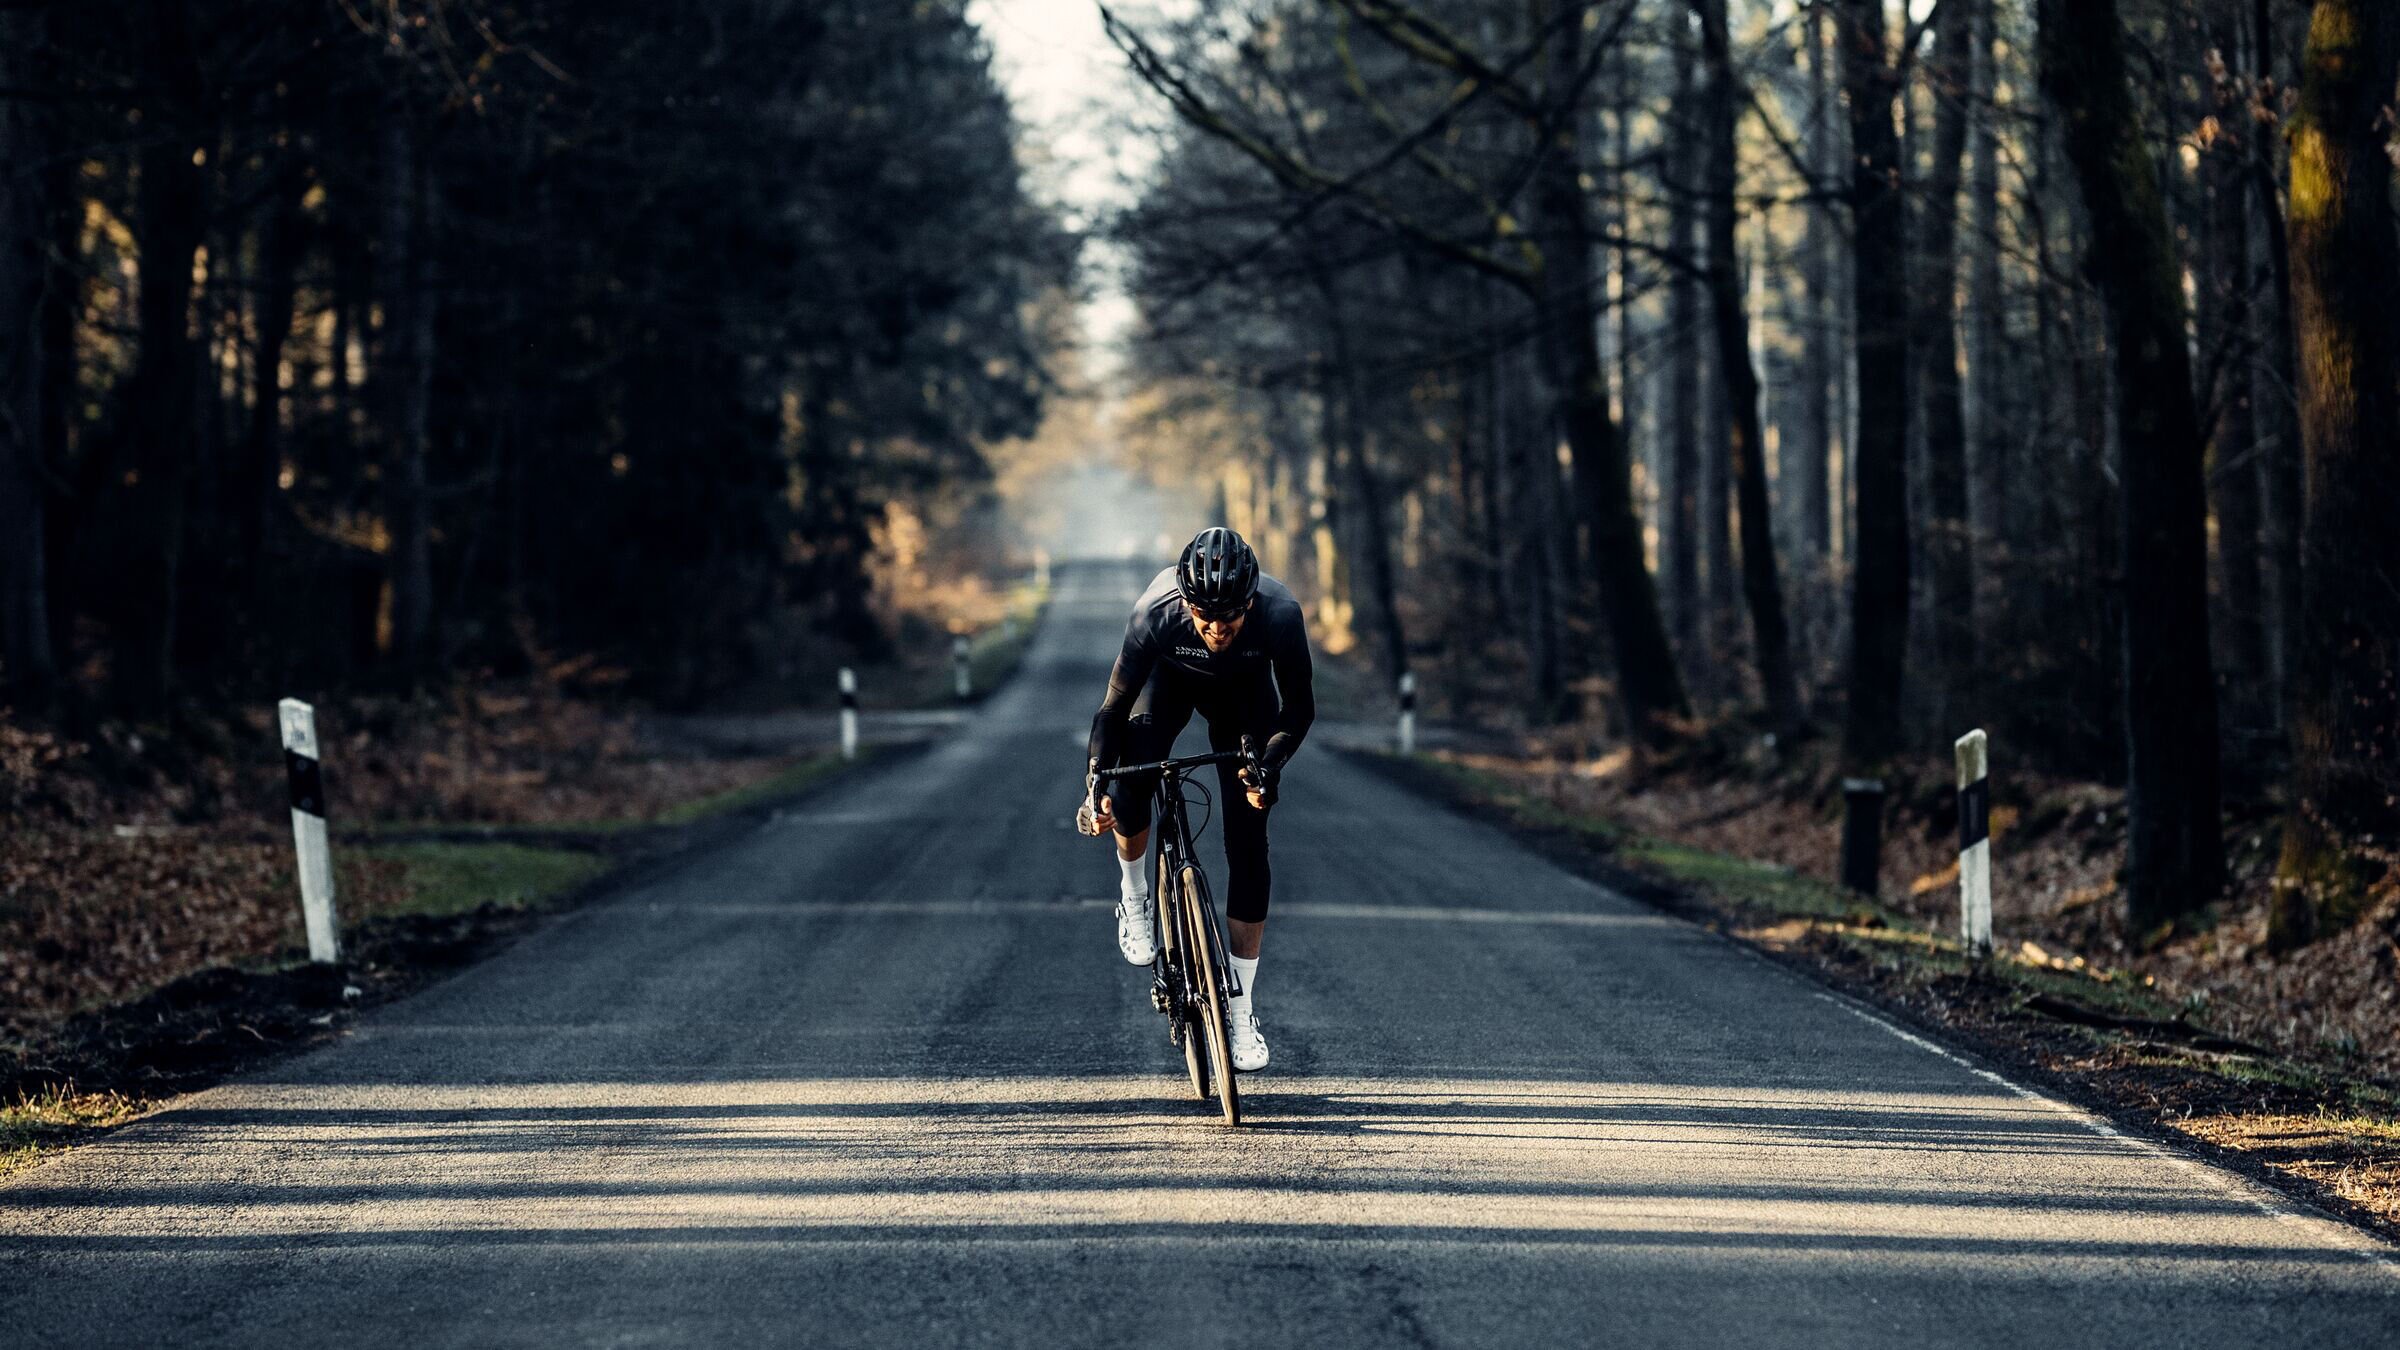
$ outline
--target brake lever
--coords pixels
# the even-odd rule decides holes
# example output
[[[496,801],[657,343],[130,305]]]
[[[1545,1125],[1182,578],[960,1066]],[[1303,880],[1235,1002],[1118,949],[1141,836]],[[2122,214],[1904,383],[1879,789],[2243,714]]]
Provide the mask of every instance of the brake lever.
[[[1087,837],[1098,834],[1096,820],[1097,810],[1096,786],[1098,781],[1097,759],[1093,758],[1087,762],[1087,789],[1086,796],[1078,811],[1076,824],[1079,832]]]

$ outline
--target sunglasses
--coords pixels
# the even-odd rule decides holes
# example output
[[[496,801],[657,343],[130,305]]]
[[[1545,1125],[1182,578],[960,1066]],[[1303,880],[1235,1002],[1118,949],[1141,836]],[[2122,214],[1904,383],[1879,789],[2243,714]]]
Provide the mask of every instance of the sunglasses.
[[[1186,601],[1187,611],[1198,621],[1204,623],[1229,623],[1242,617],[1248,609],[1247,604],[1221,610],[1207,609]]]

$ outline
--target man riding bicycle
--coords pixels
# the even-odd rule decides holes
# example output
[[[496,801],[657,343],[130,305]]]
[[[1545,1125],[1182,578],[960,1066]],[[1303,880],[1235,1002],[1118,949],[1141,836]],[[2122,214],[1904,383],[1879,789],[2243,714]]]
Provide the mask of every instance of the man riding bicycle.
[[[1251,547],[1232,529],[1213,527],[1196,534],[1174,567],[1161,571],[1137,600],[1090,737],[1090,761],[1099,766],[1163,761],[1195,710],[1207,721],[1212,750],[1233,751],[1247,734],[1264,742],[1254,766],[1219,765],[1220,808],[1228,867],[1227,938],[1235,987],[1228,1001],[1233,1067],[1246,1072],[1264,1068],[1270,1056],[1255,1013],[1255,984],[1270,893],[1267,814],[1275,802],[1278,773],[1303,740],[1314,716],[1311,664],[1301,608],[1285,584],[1261,574]],[[1149,882],[1144,864],[1156,778],[1123,780],[1095,803],[1094,832],[1114,832],[1122,875],[1118,923],[1119,949],[1128,962],[1143,966],[1156,956]]]

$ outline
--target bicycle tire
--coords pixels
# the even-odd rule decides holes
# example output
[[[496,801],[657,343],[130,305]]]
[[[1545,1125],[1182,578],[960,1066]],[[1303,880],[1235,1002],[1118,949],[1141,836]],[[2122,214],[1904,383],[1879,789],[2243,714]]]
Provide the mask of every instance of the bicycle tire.
[[[1186,864],[1187,905],[1198,933],[1192,949],[1195,964],[1200,967],[1200,1006],[1206,1030],[1208,1054],[1223,1118],[1228,1127],[1241,1124],[1239,1091],[1230,1048],[1225,973],[1220,957],[1226,950],[1202,872]]]
[[[1205,1100],[1209,1094],[1209,1081],[1198,1031],[1191,1013],[1191,995],[1197,976],[1189,957],[1194,948],[1184,919],[1185,909],[1178,888],[1163,884],[1168,874],[1166,851],[1159,850],[1159,884],[1155,884],[1153,914],[1159,959],[1170,994],[1170,1037],[1184,1052],[1187,1075],[1195,1099]]]

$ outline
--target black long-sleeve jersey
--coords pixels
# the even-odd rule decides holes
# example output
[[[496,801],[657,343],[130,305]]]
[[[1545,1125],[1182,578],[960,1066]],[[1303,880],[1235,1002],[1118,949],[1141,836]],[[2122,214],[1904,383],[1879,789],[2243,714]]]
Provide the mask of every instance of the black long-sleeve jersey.
[[[1171,677],[1190,681],[1196,698],[1210,702],[1239,697],[1255,722],[1244,730],[1267,733],[1261,759],[1270,766],[1281,766],[1299,746],[1315,717],[1311,661],[1301,607],[1285,584],[1262,573],[1252,611],[1226,652],[1211,654],[1199,636],[1182,601],[1174,567],[1161,570],[1136,603],[1091,734],[1088,753],[1102,766],[1114,765],[1128,713],[1147,684],[1163,665]]]

